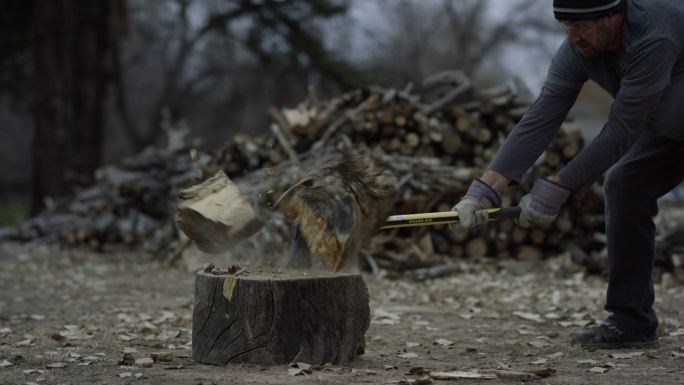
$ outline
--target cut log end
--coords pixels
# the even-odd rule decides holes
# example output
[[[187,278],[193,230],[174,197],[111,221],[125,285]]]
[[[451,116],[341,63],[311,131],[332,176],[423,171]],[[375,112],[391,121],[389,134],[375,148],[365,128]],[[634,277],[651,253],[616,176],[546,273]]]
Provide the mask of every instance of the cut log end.
[[[317,273],[310,276],[279,276],[275,274],[262,274],[250,276],[218,275],[210,273],[200,272],[196,275],[193,320],[192,349],[193,359],[201,363],[223,365],[230,363],[285,364],[292,362],[303,362],[320,365],[327,363],[339,364],[350,361],[363,352],[365,347],[365,333],[370,323],[369,297],[367,288],[361,276],[350,274]]]

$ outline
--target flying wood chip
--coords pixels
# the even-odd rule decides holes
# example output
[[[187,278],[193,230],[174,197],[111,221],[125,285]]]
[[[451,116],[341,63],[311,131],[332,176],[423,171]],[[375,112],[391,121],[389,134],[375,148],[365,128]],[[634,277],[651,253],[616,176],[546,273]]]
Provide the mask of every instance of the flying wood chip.
[[[263,224],[245,197],[222,170],[214,176],[199,184],[183,190],[179,194],[180,200],[177,211],[176,222],[179,228],[191,239],[195,242],[200,250],[210,253],[221,253],[233,245],[257,232]]]
[[[396,177],[386,174],[365,152],[349,151],[339,156],[325,158],[279,198],[275,206],[296,224],[299,233],[294,242],[304,241],[306,250],[293,247],[293,253],[309,254],[321,258],[334,271],[338,271],[355,255],[385,219],[394,202]],[[291,256],[292,260],[298,256]]]

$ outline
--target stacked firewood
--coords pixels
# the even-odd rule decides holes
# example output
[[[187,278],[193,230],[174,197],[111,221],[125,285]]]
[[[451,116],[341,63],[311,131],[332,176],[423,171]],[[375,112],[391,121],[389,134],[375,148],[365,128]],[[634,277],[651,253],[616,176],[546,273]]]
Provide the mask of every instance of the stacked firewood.
[[[172,224],[178,190],[223,170],[252,201],[263,216],[280,194],[296,181],[312,160],[321,155],[352,148],[366,148],[380,164],[397,176],[399,197],[392,213],[412,213],[449,210],[465,192],[471,180],[487,167],[506,136],[525,112],[530,100],[520,100],[521,91],[512,84],[492,89],[477,89],[459,72],[447,72],[427,79],[419,96],[408,87],[402,90],[373,87],[351,91],[329,101],[321,101],[313,94],[296,108],[269,108],[272,122],[269,133],[253,137],[243,133],[205,155],[197,156],[185,142],[170,149],[150,149],[118,165],[99,170],[96,185],[54,205],[42,214],[5,233],[5,238],[29,241],[57,241],[107,250],[121,247],[146,249],[164,257],[177,256],[178,233]],[[502,221],[478,232],[457,234],[442,226],[386,231],[377,234],[365,254],[373,257],[379,265],[396,270],[420,267],[448,257],[508,256],[523,258],[540,258],[563,251],[571,240],[574,250],[590,253],[601,245],[595,241],[594,233],[603,232],[602,197],[592,189],[582,201],[567,205],[556,222],[548,228],[523,229],[510,221]],[[536,175],[555,173],[584,146],[583,140],[579,133],[561,130],[522,186],[512,189],[503,199],[505,206],[516,205]],[[288,238],[281,217],[272,231],[279,235],[268,238],[273,246]]]
[[[95,184],[66,199],[48,202],[48,206],[43,212],[11,229],[6,229],[0,238],[34,244],[57,243],[64,245],[80,245],[101,251],[139,250],[153,253],[163,257],[177,236],[172,221],[175,208],[175,196],[178,190],[201,181],[203,165],[208,163],[209,158],[194,151],[190,154],[190,148],[183,142],[179,147],[157,148],[150,147],[133,157],[126,159],[118,165],[105,167],[97,170]]]

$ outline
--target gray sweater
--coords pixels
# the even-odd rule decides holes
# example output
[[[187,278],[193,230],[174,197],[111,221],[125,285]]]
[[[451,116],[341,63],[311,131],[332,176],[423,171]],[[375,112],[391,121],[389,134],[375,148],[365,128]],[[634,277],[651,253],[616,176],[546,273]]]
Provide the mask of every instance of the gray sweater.
[[[508,137],[489,167],[519,183],[522,176],[543,152],[567,115],[584,83],[590,78],[614,97],[607,122],[598,136],[573,159],[559,174],[561,181],[575,192],[584,191],[627,152],[640,134],[651,134],[684,141],[684,32],[684,0],[627,0],[622,37],[622,50],[617,54],[605,54],[594,59],[583,57],[578,49],[565,40],[554,56],[544,85],[538,98]]]

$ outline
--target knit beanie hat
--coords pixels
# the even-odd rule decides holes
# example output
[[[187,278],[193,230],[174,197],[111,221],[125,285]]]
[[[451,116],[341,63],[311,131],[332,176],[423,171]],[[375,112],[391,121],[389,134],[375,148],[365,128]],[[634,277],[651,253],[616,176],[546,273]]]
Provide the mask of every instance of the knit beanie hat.
[[[626,0],[554,0],[553,3],[555,18],[559,20],[584,20],[595,19],[611,15],[622,8]]]

